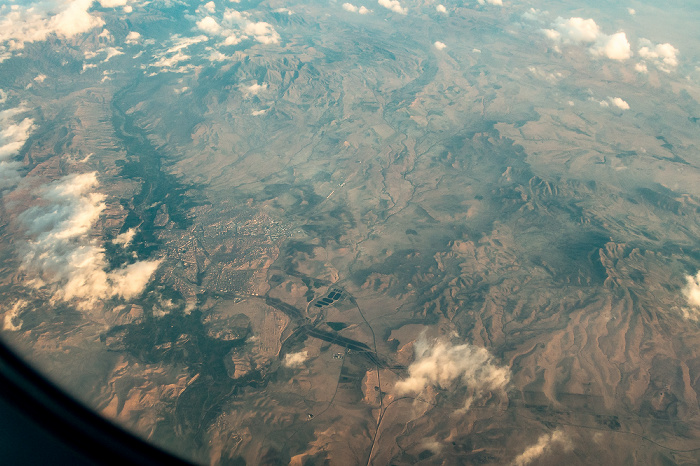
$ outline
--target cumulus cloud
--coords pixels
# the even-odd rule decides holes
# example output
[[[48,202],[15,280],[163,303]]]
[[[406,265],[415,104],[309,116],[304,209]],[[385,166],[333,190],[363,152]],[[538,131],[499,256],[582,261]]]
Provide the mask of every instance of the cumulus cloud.
[[[251,84],[253,85],[248,86],[244,86],[243,92],[244,91],[245,96],[256,95],[262,91],[267,90],[269,84],[265,83],[260,84],[256,83]]]
[[[679,50],[669,43],[657,44],[655,45],[650,41],[646,39],[641,39],[640,42],[641,47],[638,52],[639,56],[646,62],[651,63],[662,71],[669,73],[675,69],[678,65],[678,61],[677,57]]]
[[[197,27],[202,31],[208,34],[215,35],[219,34],[221,32],[222,28],[212,16],[208,16],[196,22]]]
[[[630,107],[628,103],[619,97],[615,97],[611,99],[611,103],[615,106],[623,110],[628,110]]]
[[[482,5],[487,4],[501,6],[503,5],[502,0],[478,0],[478,3]]]
[[[445,389],[449,389],[461,385],[466,386],[470,394],[465,403],[465,409],[468,409],[472,402],[479,399],[488,392],[503,392],[510,380],[510,372],[508,368],[499,366],[494,362],[491,354],[484,348],[474,346],[467,343],[455,345],[445,340],[436,340],[430,341],[422,335],[414,345],[415,359],[408,369],[409,377],[396,383],[395,388],[398,395],[413,394],[420,394],[430,386]]]
[[[141,34],[135,31],[130,31],[127,35],[125,39],[125,43],[131,45],[137,45],[141,38]]]
[[[620,32],[610,35],[603,33],[600,28],[593,19],[585,19],[578,17],[574,17],[566,19],[559,17],[554,22],[549,29],[542,30],[546,37],[553,41],[571,44],[588,45],[590,53],[596,56],[606,57],[615,60],[626,60],[632,56],[631,46],[624,32]]]
[[[598,102],[601,107],[608,108],[612,105],[613,106],[618,108],[622,110],[628,110],[630,107],[626,101],[619,97],[609,97],[605,100],[602,100]],[[592,96],[589,100],[596,101]]]
[[[433,44],[436,49],[441,50],[445,49],[447,46],[446,44],[440,41],[435,41],[434,44]]]
[[[25,110],[22,108],[16,108],[0,112],[0,146],[0,190],[8,188],[15,185],[19,180],[19,171],[21,163],[12,159],[17,156],[31,134],[34,128],[34,121],[30,118],[23,118],[18,121],[17,115],[21,114]]]
[[[100,5],[104,8],[114,8],[122,6],[124,6],[127,4],[127,0],[98,0]]]
[[[300,367],[308,359],[308,355],[307,351],[303,351],[295,353],[290,353],[286,354],[282,364],[286,367],[293,368]]]
[[[196,21],[196,27],[201,31],[211,36],[217,36],[225,38],[219,45],[227,46],[239,44],[243,39],[251,37],[258,42],[267,45],[280,43],[280,36],[271,24],[264,22],[255,22],[248,19],[248,14],[231,9],[226,9],[219,20],[211,16],[207,16]]]
[[[20,218],[26,227],[29,238],[23,248],[22,269],[29,279],[28,286],[48,291],[54,300],[73,302],[78,308],[86,310],[96,305],[99,301],[115,297],[130,299],[138,296],[144,289],[161,261],[141,261],[109,271],[104,249],[91,235],[93,227],[105,208],[105,196],[95,191],[98,185],[95,172],[67,176],[47,186],[41,196],[42,204],[31,208],[21,214]]]
[[[688,304],[695,309],[700,310],[700,271],[694,276],[688,275],[684,278],[686,278],[686,284],[683,290],[683,294],[686,299]]]
[[[624,60],[629,59],[632,55],[630,44],[624,32],[620,32],[609,36],[604,36],[597,45],[591,48],[591,53],[598,56],[603,56],[615,60]]]
[[[535,444],[530,446],[521,454],[516,457],[511,464],[514,466],[526,466],[542,456],[550,452],[556,444],[567,450],[571,448],[571,444],[570,440],[566,434],[560,430],[556,430],[550,434],[545,434],[541,436]]]
[[[22,321],[18,319],[20,311],[21,311],[25,308],[28,303],[24,300],[18,300],[9,310],[4,316],[3,329],[11,331],[17,331],[21,329]]]
[[[271,24],[264,22],[249,22],[243,30],[245,34],[253,36],[256,41],[266,45],[279,43],[280,37]]]
[[[378,0],[379,5],[392,11],[399,14],[406,15],[407,13],[407,9],[403,7],[398,0]]]
[[[212,14],[216,9],[216,6],[214,2],[212,1],[210,1],[208,2],[201,7]]]
[[[125,248],[129,246],[132,243],[133,239],[137,232],[137,228],[131,228],[124,232],[118,235],[112,242],[115,244],[120,245]]]
[[[363,6],[358,7],[350,3],[343,3],[342,8],[347,11],[361,14],[362,15],[367,14],[371,12],[372,11]]]
[[[55,35],[61,38],[69,38],[89,31],[93,29],[104,25],[104,21],[98,16],[89,12],[94,0],[72,0],[58,3],[55,11],[44,11],[41,6],[33,5],[28,6],[14,5],[8,10],[2,11],[0,23],[0,43],[12,50],[22,49],[25,43],[44,41],[50,35]]]
[[[97,35],[98,39],[103,39],[103,41],[108,42],[113,42],[114,38],[110,31],[106,29],[102,29],[104,30],[99,34]]]
[[[577,17],[573,17],[565,20],[560,17],[555,21],[554,26],[555,30],[551,37],[560,37],[567,42],[580,43],[591,43],[596,41],[599,37],[601,33],[600,29],[593,19],[585,19]]]
[[[230,57],[217,50],[211,50],[210,54],[207,57],[208,60],[212,62],[219,62],[229,60],[233,57]]]
[[[528,10],[522,14],[523,19],[531,21],[543,21],[548,12],[544,11],[544,12],[538,9],[532,7]]]
[[[443,13],[443,14],[447,13],[447,10],[445,6],[441,4],[438,4],[436,7],[436,11],[439,13]]]

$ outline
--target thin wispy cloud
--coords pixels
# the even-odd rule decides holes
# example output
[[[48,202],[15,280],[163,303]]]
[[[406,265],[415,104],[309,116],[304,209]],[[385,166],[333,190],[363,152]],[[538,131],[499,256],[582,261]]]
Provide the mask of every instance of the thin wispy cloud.
[[[512,461],[512,466],[526,466],[533,463],[536,460],[550,453],[553,449],[558,447],[567,450],[571,449],[571,442],[568,436],[560,430],[556,430],[550,434],[545,434],[539,437],[538,441],[535,444],[528,447]]]
[[[302,351],[295,353],[290,353],[286,354],[282,364],[286,367],[293,368],[302,366],[304,362],[308,359],[308,355],[307,351]]]

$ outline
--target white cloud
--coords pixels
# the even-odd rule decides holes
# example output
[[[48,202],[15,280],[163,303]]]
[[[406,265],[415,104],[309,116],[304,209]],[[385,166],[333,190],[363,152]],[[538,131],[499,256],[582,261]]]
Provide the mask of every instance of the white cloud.
[[[636,13],[635,9],[631,8],[627,8],[628,13],[631,15],[635,15]]]
[[[264,22],[251,22],[245,26],[244,31],[245,34],[252,35],[256,41],[266,45],[279,43],[280,37],[271,24]]]
[[[217,50],[212,50],[208,56],[207,59],[211,62],[219,62],[229,60],[232,58],[228,56]]]
[[[283,363],[284,366],[292,368],[300,367],[308,359],[308,355],[307,351],[303,351],[296,353],[290,353],[286,354]]]
[[[179,69],[175,69],[173,68],[181,63],[189,60],[191,56],[184,53],[183,50],[195,44],[209,40],[209,37],[205,35],[201,35],[192,37],[181,37],[177,35],[171,36],[172,45],[166,50],[158,53],[153,57],[157,60],[149,66],[161,68],[161,71],[179,71]]]
[[[120,6],[124,6],[127,4],[127,0],[98,0],[101,6],[105,8],[115,8]]]
[[[112,42],[114,39],[113,35],[111,34],[109,30],[105,29],[103,29],[103,30],[97,37],[100,39],[105,39],[105,41],[110,42]]]
[[[3,329],[11,331],[17,331],[21,329],[22,321],[18,319],[19,312],[25,308],[28,303],[24,300],[18,300],[13,306],[5,315],[3,325]]]
[[[565,41],[577,43],[581,42],[586,43],[591,43],[597,41],[601,33],[600,29],[593,19],[585,19],[577,17],[573,17],[566,20],[559,18],[555,21],[555,27],[561,34]]]
[[[503,5],[502,0],[478,0],[478,3],[482,5],[487,4],[501,6]]]
[[[465,403],[465,409],[468,409],[472,402],[479,399],[487,392],[503,392],[510,380],[510,372],[508,368],[499,366],[494,363],[492,355],[484,348],[474,346],[467,343],[456,345],[444,340],[438,340],[428,341],[422,334],[414,345],[415,359],[408,369],[409,377],[396,383],[395,390],[399,395],[410,394],[419,394],[431,386],[445,389],[449,389],[461,384],[466,386],[471,393]]]
[[[181,51],[179,49],[176,53],[168,57],[162,57],[151,65],[160,68],[172,68],[180,63],[180,62],[187,61],[192,57],[185,54]]]
[[[189,47],[192,45],[206,41],[210,38],[206,37],[208,36],[202,35],[191,37],[181,37],[177,35],[173,35],[171,38],[173,45],[167,49],[166,54],[173,53]]]
[[[441,4],[438,4],[436,7],[436,11],[439,13],[443,13],[443,14],[447,13],[447,10],[445,6]]]
[[[547,38],[553,41],[557,41],[561,40],[561,34],[559,31],[552,29],[544,29],[543,32]]]
[[[19,153],[34,129],[34,121],[30,118],[25,118],[18,122],[15,122],[16,116],[24,111],[23,107],[1,111],[0,114],[0,190],[8,188],[15,185],[19,180],[19,171],[21,164],[19,161],[13,160]]]
[[[69,38],[89,31],[93,29],[104,25],[104,21],[98,16],[92,15],[89,10],[94,0],[72,0],[59,5],[55,14],[48,11],[42,11],[41,7],[33,5],[28,7],[14,4],[10,11],[4,11],[0,23],[0,43],[6,44],[10,50],[22,49],[25,42],[36,42],[45,40],[50,35],[54,34],[61,38]]]
[[[684,278],[686,278],[686,285],[683,289],[683,294],[687,301],[688,305],[700,311],[700,271],[694,276],[688,275]]]
[[[397,0],[378,0],[379,5],[392,11],[399,14],[406,15],[407,13],[407,9],[401,6],[400,2]]]
[[[612,104],[617,107],[623,110],[628,110],[630,107],[628,103],[619,97],[615,97],[611,99]]]
[[[224,40],[221,44],[221,45],[228,46],[235,45],[239,44],[242,40],[242,37],[240,37],[234,33],[230,33]]]
[[[280,36],[271,24],[264,22],[254,22],[249,20],[246,13],[242,13],[232,9],[226,9],[220,21],[210,16],[208,16],[196,22],[197,27],[201,30],[211,35],[217,35],[225,38],[223,42],[218,45],[234,45],[251,36],[258,42],[266,45],[279,43]]]
[[[103,63],[108,61],[112,58],[119,55],[123,55],[124,53],[120,48],[110,47],[107,48],[103,50],[106,52],[106,56],[102,61]]]
[[[215,12],[216,8],[216,6],[214,2],[212,1],[210,1],[208,2],[202,6],[204,9],[211,13]]]
[[[47,76],[43,74],[38,74],[34,79],[35,82],[42,83],[46,80]]]
[[[646,61],[651,63],[661,70],[668,73],[675,69],[678,64],[678,60],[677,56],[679,52],[674,46],[669,43],[657,44],[655,45],[650,41],[646,39],[640,39],[640,44],[641,46],[638,52],[639,56]]]
[[[631,58],[632,54],[630,45],[624,32],[619,32],[609,36],[601,36],[601,39],[598,44],[590,49],[594,55],[603,56],[615,60],[625,60]]]
[[[522,17],[527,20],[532,21],[542,21],[544,18],[548,13],[547,11],[542,11],[538,9],[534,8],[531,7],[529,10],[522,14]]]
[[[521,454],[516,457],[511,464],[514,466],[526,466],[542,456],[550,452],[554,446],[558,444],[567,450],[571,449],[571,443],[567,435],[558,429],[550,434],[541,435],[536,444],[530,446]]]
[[[22,249],[23,256],[22,269],[28,278],[28,285],[50,292],[53,300],[74,302],[78,308],[86,310],[96,305],[99,301],[114,297],[129,299],[136,297],[142,292],[160,263],[159,260],[138,262],[109,271],[104,249],[91,234],[94,225],[105,208],[105,196],[94,191],[98,185],[96,172],[67,176],[45,187],[41,197],[42,204],[29,209],[20,215],[30,237]]]
[[[260,92],[268,89],[268,84],[266,83],[261,84],[255,83],[253,84],[245,87],[244,90],[244,94],[247,96],[252,95],[256,95]]]
[[[635,69],[636,71],[644,74],[648,73],[648,69],[646,63],[642,62],[638,62],[640,63],[635,64]]]
[[[371,12],[372,11],[363,6],[358,7],[350,3],[343,3],[342,8],[347,11],[352,12],[358,13],[362,15],[367,14]]]
[[[440,41],[435,41],[433,45],[438,50],[442,50],[446,48],[447,46],[446,44]]]
[[[603,33],[600,28],[593,19],[585,19],[578,17],[574,17],[566,19],[559,17],[554,22],[551,28],[542,30],[546,37],[553,41],[571,44],[590,45],[589,51],[596,56],[601,56],[616,60],[626,60],[632,56],[631,47],[624,32],[620,32],[610,35]]]
[[[138,43],[139,42],[141,38],[141,34],[135,31],[130,31],[127,35],[125,39],[125,43],[130,45],[134,45]]]
[[[217,35],[221,32],[222,28],[213,17],[208,16],[196,22],[197,27],[202,31],[209,34],[213,35]]]
[[[234,22],[245,22],[246,18],[245,14],[233,9],[228,9],[224,11],[223,17],[223,21],[228,24],[232,24]]]
[[[137,228],[131,228],[124,232],[118,235],[112,242],[115,244],[120,245],[125,248],[129,246],[133,240],[133,239],[137,232]]]

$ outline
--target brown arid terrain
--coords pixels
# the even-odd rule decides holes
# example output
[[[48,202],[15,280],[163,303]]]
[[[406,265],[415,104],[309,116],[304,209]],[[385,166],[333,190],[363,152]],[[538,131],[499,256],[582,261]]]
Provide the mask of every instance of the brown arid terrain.
[[[700,36],[689,32],[699,15],[678,4],[664,11],[642,1],[631,11],[602,3],[585,8],[563,0],[553,6],[484,0],[470,5],[382,0],[377,4],[247,2],[238,3],[96,2],[76,11],[85,16],[80,31],[48,18],[42,22],[20,7],[8,11],[0,52],[0,312],[3,339],[82,402],[144,438],[195,462],[210,464],[341,464],[697,464],[700,460],[700,210]],[[46,32],[45,37],[24,38],[21,23]]]

